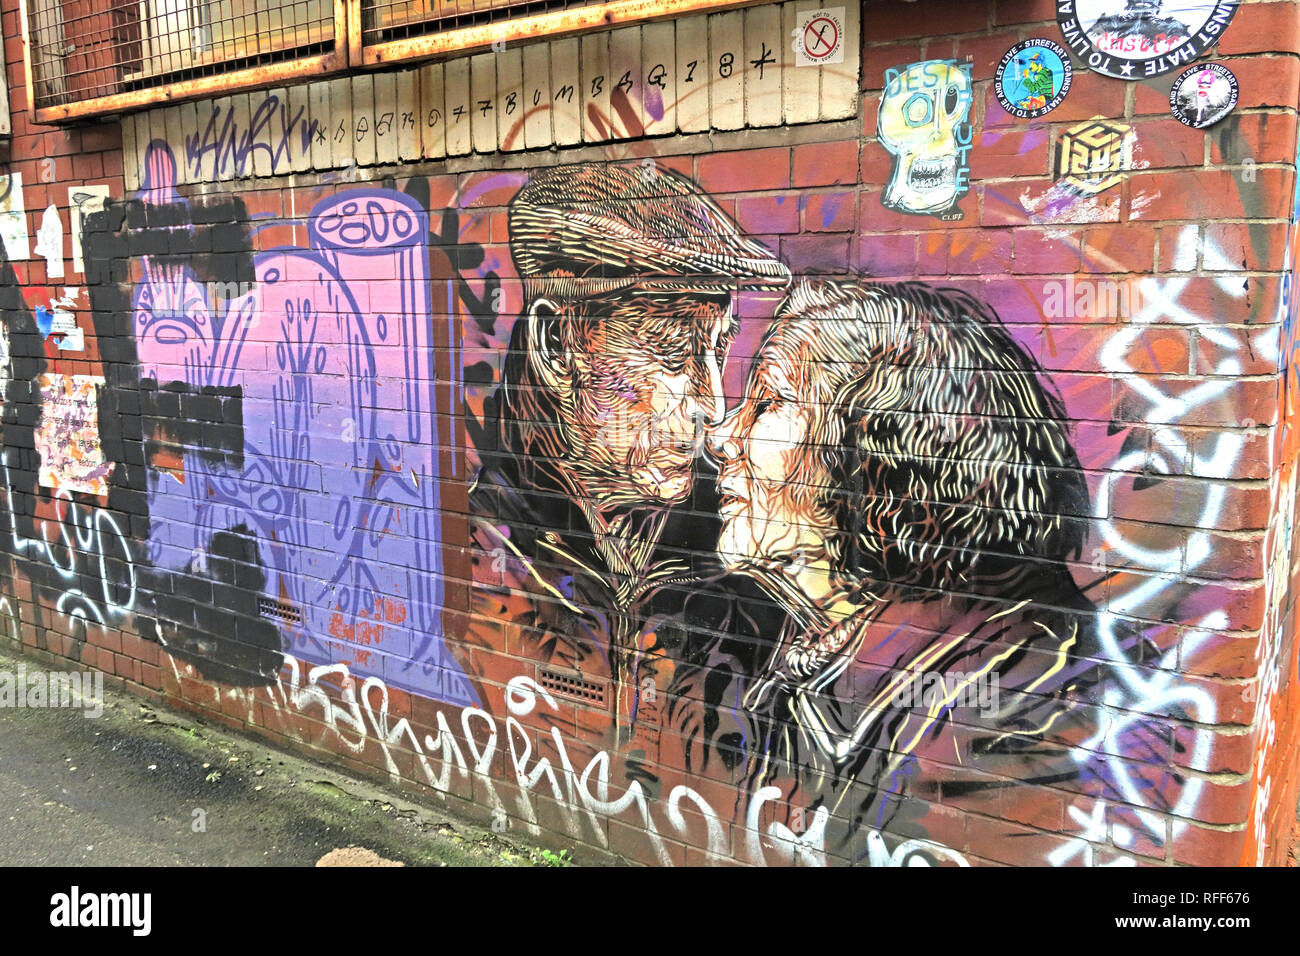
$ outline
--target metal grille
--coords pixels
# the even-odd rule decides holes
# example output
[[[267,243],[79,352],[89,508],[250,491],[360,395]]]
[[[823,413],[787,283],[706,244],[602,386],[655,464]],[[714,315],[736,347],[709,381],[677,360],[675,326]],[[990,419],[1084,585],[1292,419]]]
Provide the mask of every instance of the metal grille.
[[[503,20],[595,5],[606,0],[362,0],[362,42],[365,46]]]
[[[289,623],[300,624],[302,620],[301,610],[292,604],[264,597],[259,597],[259,610],[263,616],[276,618]]]
[[[558,695],[604,706],[606,705],[606,684],[591,681],[584,678],[579,674],[563,672],[547,668],[539,668],[540,686]]]
[[[141,90],[331,50],[335,44],[334,0],[49,0],[27,0],[34,107],[40,109]]]

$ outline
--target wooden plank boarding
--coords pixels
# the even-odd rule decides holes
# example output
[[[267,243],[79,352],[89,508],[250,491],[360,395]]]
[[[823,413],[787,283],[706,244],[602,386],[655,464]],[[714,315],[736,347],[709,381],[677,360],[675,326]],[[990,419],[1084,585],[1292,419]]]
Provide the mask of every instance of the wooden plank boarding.
[[[422,147],[422,125],[419,121],[420,105],[419,74],[413,70],[406,70],[397,74],[397,115],[396,119],[399,159],[404,162],[416,161],[421,157]]]
[[[186,156],[184,146],[184,139],[181,126],[180,106],[170,106],[159,110],[162,116],[164,128],[164,137],[175,161],[176,179],[176,185],[183,185],[188,183]]]
[[[234,125],[233,117],[234,103],[232,97],[223,97],[205,105],[202,123],[203,127],[202,134],[207,135],[208,123],[212,123],[211,138],[214,149],[203,161],[203,179],[208,182],[232,182],[236,177],[235,164],[230,140]]]
[[[288,121],[293,124],[290,130],[291,141],[289,145],[290,161],[290,171],[296,173],[307,171],[311,166],[311,157],[313,144],[316,138],[311,120],[310,89],[308,85],[300,84],[288,89]]]
[[[641,26],[632,26],[613,31],[609,37],[610,104],[608,118],[613,138],[637,137],[643,134],[645,119],[643,99],[644,91],[644,78],[641,67]]]
[[[710,122],[713,129],[734,130],[744,127],[744,100],[743,45],[744,11],[738,10],[709,16],[710,75],[711,97]]]
[[[146,178],[143,154],[152,141],[164,140],[176,161],[177,183],[212,182],[354,166],[391,165],[446,156],[599,143],[648,135],[779,126],[854,117],[860,108],[861,0],[794,0],[621,27],[515,45],[404,69],[375,72],[150,109],[122,118],[125,182],[138,190]],[[814,63],[794,52],[795,33],[811,12],[824,9],[842,18],[843,63]],[[195,165],[186,161],[186,138],[194,145]]]
[[[446,129],[446,151],[448,155],[466,155],[472,151],[472,138],[471,134],[472,112],[470,85],[470,60],[464,57],[446,61],[444,78]]]
[[[642,100],[646,135],[656,135],[675,132],[677,128],[677,105],[676,32],[673,22],[666,20],[644,25],[641,29],[642,39],[641,67],[644,84]]]
[[[580,81],[581,117],[584,142],[604,142],[610,139],[608,125],[611,81],[609,77],[609,33],[601,32],[583,35],[580,39]]]
[[[165,108],[156,108],[146,113],[147,119],[148,137],[147,141],[151,146],[155,141],[167,145],[167,132],[165,124]],[[150,172],[146,165],[146,173]]]
[[[204,174],[203,167],[207,165],[206,158],[210,153],[205,153],[205,159],[196,171],[188,162],[188,142],[193,136],[197,149],[201,141],[201,135],[203,131],[198,128],[200,112],[198,103],[187,102],[179,105],[180,117],[180,139],[174,148],[178,164],[189,167],[186,175],[194,182],[208,182],[212,179]]]
[[[330,119],[330,131],[328,135],[331,147],[332,167],[338,169],[350,166],[354,163],[353,147],[354,135],[352,113],[352,89],[351,78],[345,77],[329,81],[330,91],[329,99]]]
[[[287,170],[286,156],[277,150],[280,130],[279,123],[282,106],[287,102],[287,91],[283,89],[274,89],[252,94],[250,98],[250,144],[254,173],[258,177],[267,177]],[[253,135],[254,128],[260,128],[260,132]]]
[[[364,167],[374,166],[376,162],[376,155],[374,125],[374,77],[369,74],[351,76],[352,90],[352,155],[356,165]]]
[[[440,61],[423,66],[419,72],[420,103],[421,151],[423,158],[436,159],[446,155],[446,115],[443,83],[444,67]]]
[[[509,45],[496,54],[496,82],[495,115],[498,127],[497,140],[500,149],[504,151],[518,151],[524,148],[523,118],[525,113],[523,97],[523,71],[522,50],[518,46]]]
[[[397,114],[397,77],[394,72],[374,73],[374,106],[372,127],[374,131],[376,156],[374,161],[379,165],[391,165],[396,163],[399,156]]]
[[[310,165],[314,170],[324,170],[333,168],[331,149],[331,139],[332,131],[330,101],[331,81],[316,81],[309,85],[310,118],[315,127],[315,133],[312,138]]]
[[[582,141],[582,97],[579,61],[580,53],[579,41],[575,37],[554,41],[551,45],[551,98],[553,113],[553,136],[556,145],[573,145]]]
[[[128,193],[138,190],[139,186],[139,154],[136,142],[136,128],[133,116],[126,116],[122,119],[123,171],[124,189]]]
[[[232,127],[236,140],[235,153],[230,156],[231,175],[234,180],[249,178],[255,175],[254,164],[249,152],[240,149],[246,143],[245,138],[250,127],[250,102],[248,94],[238,94],[231,97],[231,107]]]
[[[678,130],[685,133],[706,132],[710,128],[709,105],[710,98],[709,81],[710,75],[708,49],[708,19],[705,15],[675,20],[677,79],[676,117]]]
[[[523,133],[524,144],[527,149],[543,148],[551,145],[553,141],[552,126],[552,92],[550,70],[550,59],[552,45],[548,43],[535,43],[524,47],[522,51],[523,71],[523,103],[525,114]]]
[[[766,127],[782,125],[783,56],[782,51],[791,45],[782,42],[780,8],[774,5],[745,8],[743,68],[745,88],[746,125],[752,127]]]
[[[496,53],[490,52],[470,57],[471,132],[474,152],[482,153],[496,152],[497,146],[496,99]]]
[[[787,124],[797,124],[817,121],[820,115],[820,95],[821,67],[794,65],[794,54],[791,50],[791,66],[786,72],[783,83],[782,102],[783,121]],[[788,3],[783,6],[783,32],[793,45],[797,23],[806,13],[819,9],[821,4],[815,2]]]

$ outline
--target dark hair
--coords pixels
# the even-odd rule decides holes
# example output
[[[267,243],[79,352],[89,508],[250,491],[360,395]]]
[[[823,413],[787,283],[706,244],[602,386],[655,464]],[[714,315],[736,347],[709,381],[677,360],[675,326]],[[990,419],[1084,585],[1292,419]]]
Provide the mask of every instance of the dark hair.
[[[871,590],[973,590],[1016,573],[1029,557],[1061,562],[1082,551],[1082,525],[1072,518],[1086,514],[1088,495],[1084,477],[1068,435],[1062,402],[1041,384],[1037,363],[1013,340],[994,311],[964,292],[910,283],[892,285],[825,281],[801,284],[784,299],[763,346],[764,356],[780,350],[803,370],[802,394],[817,406],[806,457],[819,458],[831,476],[816,505],[828,512],[840,534],[831,543],[831,564],[841,576]]]

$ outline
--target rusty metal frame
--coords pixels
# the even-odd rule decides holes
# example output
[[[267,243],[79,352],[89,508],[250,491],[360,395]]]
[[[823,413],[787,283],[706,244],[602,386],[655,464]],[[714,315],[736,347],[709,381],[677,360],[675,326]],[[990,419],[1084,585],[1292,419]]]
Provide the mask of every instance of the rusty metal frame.
[[[574,34],[615,25],[752,6],[771,0],[618,0],[530,16],[515,18],[369,45],[362,44],[361,0],[334,0],[334,48],[331,52],[171,83],[152,88],[90,98],[72,103],[37,108],[35,96],[28,0],[19,0],[25,86],[31,118],[36,124],[60,124],[110,114],[130,112],[165,103],[176,103],[205,97],[274,86],[305,77],[343,72],[349,67],[369,67],[485,49],[495,43]]]
[[[129,112],[164,103],[176,103],[199,98],[279,85],[298,78],[339,72],[347,68],[349,60],[349,40],[348,17],[353,0],[333,0],[334,18],[334,49],[326,53],[175,82],[147,89],[91,98],[69,104],[36,108],[27,0],[19,0],[24,58],[24,76],[28,106],[33,122],[40,124],[59,124],[109,114]]]
[[[361,0],[347,0],[350,9],[348,17],[349,48],[352,66],[374,67],[392,63],[429,58],[490,47],[493,42],[526,40],[577,33],[615,25],[751,6],[772,0],[620,0],[529,16],[507,19],[419,36],[366,45],[362,41]]]

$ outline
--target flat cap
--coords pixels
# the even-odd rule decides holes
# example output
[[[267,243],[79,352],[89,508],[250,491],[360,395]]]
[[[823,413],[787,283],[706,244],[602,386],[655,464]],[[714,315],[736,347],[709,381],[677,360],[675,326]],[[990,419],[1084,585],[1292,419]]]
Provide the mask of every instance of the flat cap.
[[[629,289],[717,292],[745,288],[783,288],[790,281],[789,269],[760,244],[742,236],[718,205],[685,176],[652,163],[588,164],[552,168],[536,174],[516,195],[509,206],[510,248],[516,267],[530,297],[584,298]]]

